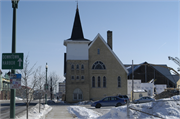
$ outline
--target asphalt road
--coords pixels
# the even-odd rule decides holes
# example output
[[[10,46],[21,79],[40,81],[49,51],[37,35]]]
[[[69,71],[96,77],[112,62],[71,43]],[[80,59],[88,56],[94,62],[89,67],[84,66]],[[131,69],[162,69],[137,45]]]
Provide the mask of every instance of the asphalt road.
[[[10,115],[10,100],[1,100],[0,103],[1,104],[0,109],[0,119],[9,119]],[[15,113],[15,115],[17,115],[21,113],[26,110],[26,106],[24,102],[21,100],[16,100]],[[28,107],[30,108],[38,103],[38,101],[32,101],[31,105]]]

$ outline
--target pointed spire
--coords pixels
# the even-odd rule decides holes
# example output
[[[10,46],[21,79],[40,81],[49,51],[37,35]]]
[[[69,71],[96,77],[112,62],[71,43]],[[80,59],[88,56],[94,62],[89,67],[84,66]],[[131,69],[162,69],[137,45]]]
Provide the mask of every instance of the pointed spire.
[[[74,23],[72,31],[71,38],[69,39],[74,40],[86,40],[88,39],[84,39],[83,32],[80,19],[78,5],[78,1],[77,4],[76,12],[75,16]]]
[[[78,0],[77,1],[77,9],[75,10],[78,10]]]

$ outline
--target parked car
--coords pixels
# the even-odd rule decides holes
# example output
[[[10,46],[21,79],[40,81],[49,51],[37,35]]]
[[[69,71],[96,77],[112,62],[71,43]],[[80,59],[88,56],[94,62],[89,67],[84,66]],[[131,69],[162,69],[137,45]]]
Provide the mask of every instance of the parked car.
[[[127,95],[118,95],[118,97],[125,100],[127,104],[127,101],[129,101],[129,99]]]
[[[133,101],[135,103],[144,103],[154,101],[156,100],[150,97],[146,96],[147,97],[142,97],[138,99]]]
[[[109,96],[111,97],[106,97],[101,100],[95,102],[91,104],[92,107],[101,108],[99,107],[108,106],[113,106],[117,107],[118,106],[125,105],[126,103],[127,102],[123,99],[121,99],[117,96]]]

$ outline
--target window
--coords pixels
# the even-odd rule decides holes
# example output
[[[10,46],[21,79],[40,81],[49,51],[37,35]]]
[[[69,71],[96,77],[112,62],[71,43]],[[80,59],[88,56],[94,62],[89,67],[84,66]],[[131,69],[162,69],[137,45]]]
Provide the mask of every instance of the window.
[[[74,70],[74,65],[71,65],[71,70]]]
[[[84,76],[81,76],[81,80],[84,80]]]
[[[79,76],[76,76],[76,79],[79,80]]]
[[[71,79],[74,80],[74,76],[72,76]]]
[[[95,87],[95,77],[93,75],[92,80],[92,87]]]
[[[109,97],[108,97],[104,99],[102,100],[104,101],[109,101]]]
[[[79,65],[76,65],[76,69],[79,70]]]
[[[121,79],[119,75],[118,78],[118,87],[121,87]]]
[[[82,94],[79,94],[78,96],[80,101],[81,99],[82,101]]]
[[[106,77],[104,75],[103,80],[103,87],[106,87]]]
[[[97,54],[100,54],[100,49],[98,49],[97,52]]]
[[[105,65],[100,61],[98,61],[94,63],[92,67],[92,69],[106,69]]]
[[[81,70],[84,70],[84,65],[81,65]]]
[[[101,77],[98,77],[98,87],[101,87],[100,83],[101,85],[100,78]]]
[[[77,97],[77,94],[75,92],[74,94],[74,98],[76,101]]]
[[[82,100],[82,91],[78,88],[76,88],[73,92],[73,99],[76,100]]]
[[[114,101],[118,99],[115,97],[111,97],[111,101]]]

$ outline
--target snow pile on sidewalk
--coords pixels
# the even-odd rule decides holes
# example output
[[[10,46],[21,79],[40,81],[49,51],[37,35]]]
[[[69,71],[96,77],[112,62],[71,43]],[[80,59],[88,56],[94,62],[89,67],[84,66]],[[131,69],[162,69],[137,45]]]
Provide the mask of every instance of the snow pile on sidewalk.
[[[29,112],[28,119],[45,119],[45,115],[52,110],[52,107],[51,107],[47,105],[46,104],[44,108],[44,105],[41,105],[40,114],[39,111],[39,104],[37,104],[37,105],[33,107],[28,110]],[[25,111],[20,115],[16,116],[16,119],[26,119],[26,111]]]
[[[145,103],[139,104],[132,104],[128,107],[133,108],[129,110],[129,117],[133,119],[135,118],[140,119],[151,119],[149,118],[157,119],[155,118],[160,119],[157,117],[168,119],[180,119],[180,97],[179,95],[169,98],[161,99],[154,102]],[[109,112],[101,116],[94,111],[91,110],[84,107],[76,106],[72,106],[68,108],[68,109],[70,113],[75,115],[79,118],[87,118],[108,119],[127,119],[127,106],[116,107],[112,108]],[[166,101],[168,100],[174,100],[172,101]],[[131,110],[133,109],[137,109],[135,110]],[[140,113],[139,111],[143,111],[141,112]],[[144,113],[143,114],[142,112],[146,112]],[[149,113],[147,114],[146,115],[145,113]],[[136,110],[140,110],[138,111],[136,111]]]
[[[74,104],[77,105],[90,105],[94,102],[89,100],[88,101],[84,101],[76,103]]]
[[[69,113],[71,113],[73,115],[78,116],[76,117],[84,119],[91,118],[96,118],[102,115],[92,110],[88,109],[84,107],[76,106],[71,106],[69,107],[68,108]]]
[[[15,100],[24,100],[22,98],[16,97],[15,96]]]

